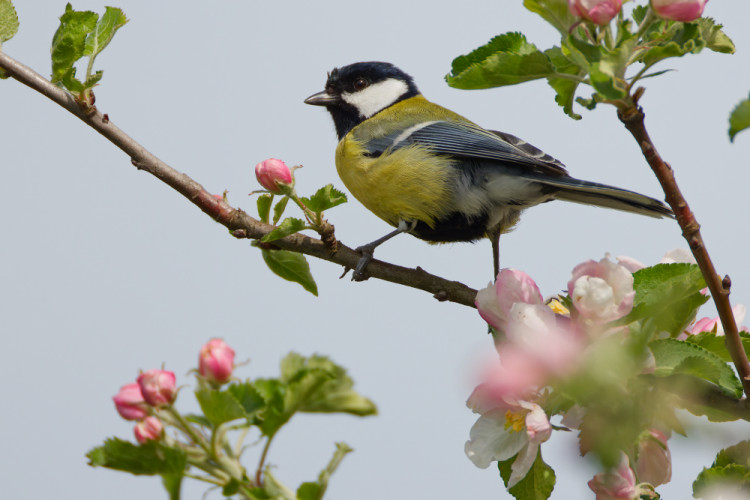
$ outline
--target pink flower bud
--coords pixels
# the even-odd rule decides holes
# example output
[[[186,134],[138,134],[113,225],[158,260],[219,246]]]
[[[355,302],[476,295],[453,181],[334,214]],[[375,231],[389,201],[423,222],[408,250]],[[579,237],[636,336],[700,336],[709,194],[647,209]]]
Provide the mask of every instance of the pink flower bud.
[[[622,0],[568,0],[569,11],[575,16],[592,22],[598,25],[606,25],[620,12],[622,5]]]
[[[153,369],[140,374],[137,380],[143,397],[148,404],[155,407],[168,406],[173,402],[176,396],[176,381],[175,374],[169,371]]]
[[[635,481],[635,475],[629,464],[627,456],[622,452],[621,461],[617,467],[605,473],[596,474],[594,478],[588,482],[589,487],[596,493],[596,500],[632,500],[639,497]]]
[[[142,444],[146,443],[148,441],[157,441],[161,438],[163,430],[163,426],[160,420],[155,417],[149,416],[138,422],[134,428],[134,434],[137,441]]]
[[[593,324],[603,324],[623,317],[632,310],[635,293],[633,289],[633,275],[624,267],[614,263],[606,257],[598,262],[591,260],[578,265],[573,269],[571,279],[568,284],[568,292],[575,308],[583,320]]]
[[[664,19],[685,22],[691,22],[701,17],[705,6],[708,0],[652,0],[651,5],[658,16]]]
[[[650,432],[641,439],[638,444],[638,451],[636,463],[636,470],[640,481],[649,483],[655,487],[670,481],[672,473],[671,464],[671,455],[667,443],[667,436],[663,433],[653,428]]]
[[[211,382],[220,384],[225,382],[231,377],[234,365],[234,361],[235,351],[221,339],[215,338],[209,341],[201,348],[199,356],[199,373],[204,377]]]
[[[498,274],[496,282],[479,291],[475,299],[475,303],[481,317],[490,324],[501,331],[505,331],[513,304],[517,303],[536,304],[543,304],[543,298],[536,284],[526,273],[512,269],[502,269]]]
[[[270,192],[276,194],[282,194],[287,187],[292,185],[293,180],[291,171],[287,165],[281,160],[271,158],[257,164],[255,168],[256,177],[259,183]]]
[[[136,383],[131,383],[121,387],[118,393],[113,398],[118,413],[126,420],[139,420],[148,416],[148,408],[141,392],[140,386]]]

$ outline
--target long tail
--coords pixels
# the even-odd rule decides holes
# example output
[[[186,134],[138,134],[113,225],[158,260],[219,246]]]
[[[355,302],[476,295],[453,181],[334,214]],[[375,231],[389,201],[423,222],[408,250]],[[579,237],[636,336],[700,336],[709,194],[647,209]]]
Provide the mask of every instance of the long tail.
[[[656,199],[634,192],[607,185],[575,179],[570,177],[561,177],[555,178],[545,177],[537,181],[541,183],[560,190],[555,193],[556,199],[572,202],[609,208],[659,218],[667,217],[674,218],[672,210],[664,203]]]

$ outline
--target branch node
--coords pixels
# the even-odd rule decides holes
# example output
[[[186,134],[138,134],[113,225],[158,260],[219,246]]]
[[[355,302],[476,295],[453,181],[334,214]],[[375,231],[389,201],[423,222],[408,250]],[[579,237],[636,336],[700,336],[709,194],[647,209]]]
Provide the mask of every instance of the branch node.
[[[236,238],[241,239],[248,238],[247,230],[243,229],[238,229],[230,231],[230,234]]]
[[[724,290],[728,293],[730,291],[732,284],[731,277],[730,279],[729,275],[725,275],[723,279],[722,280],[722,286]]]
[[[441,290],[433,295],[434,298],[439,301],[442,302],[448,301],[450,297],[448,292],[444,290]]]

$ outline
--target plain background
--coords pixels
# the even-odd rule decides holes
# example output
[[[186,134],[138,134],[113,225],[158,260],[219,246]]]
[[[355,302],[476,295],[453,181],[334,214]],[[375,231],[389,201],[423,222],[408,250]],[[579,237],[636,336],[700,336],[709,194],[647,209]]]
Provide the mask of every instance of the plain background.
[[[269,455],[278,477],[291,486],[315,478],[338,440],[354,447],[331,482],[328,498],[508,498],[494,468],[479,470],[464,456],[463,446],[475,417],[464,405],[493,349],[483,321],[473,309],[436,301],[426,293],[373,280],[361,284],[338,279],[342,269],[322,261],[310,261],[321,294],[317,298],[269,273],[256,248],[234,238],[161,182],[132,167],[127,157],[73,116],[15,81],[0,81],[0,221],[0,322],[3,342],[0,427],[0,495],[4,498],[164,499],[158,478],[140,478],[86,466],[85,452],[112,434],[132,440],[131,425],[116,414],[110,397],[143,370],[164,365],[188,385],[200,346],[212,336],[224,337],[249,364],[237,370],[240,377],[275,376],[280,358],[289,351],[326,354],[349,369],[358,390],[378,403],[380,416],[364,419],[345,416],[299,415],[280,433]],[[450,89],[443,80],[452,59],[507,31],[522,31],[541,49],[559,42],[557,32],[517,1],[407,2],[268,2],[246,1],[194,2],[120,0],[129,21],[95,64],[105,75],[96,93],[98,108],[159,157],[217,194],[227,189],[230,203],[254,213],[252,166],[269,156],[305,166],[297,175],[299,192],[307,195],[328,182],[344,189],[332,166],[336,138],[328,114],[301,101],[322,88],[327,70],[359,60],[389,60],[413,75],[425,96],[483,125],[519,135],[566,163],[574,176],[628,188],[661,198],[660,188],[612,108],[603,106],[576,122],[563,115],[545,81],[479,92]],[[732,108],[750,92],[750,4],[745,0],[710,1],[705,13],[721,22],[738,47],[734,56],[706,52],[659,65],[676,71],[644,82],[647,126],[703,227],[703,235],[719,272],[732,275],[734,302],[750,302],[747,192],[749,181],[750,131],[728,142],[726,121]],[[502,239],[502,265],[528,271],[547,296],[564,289],[575,264],[610,253],[656,264],[667,250],[686,246],[675,223],[558,202],[530,209],[517,230]],[[431,246],[404,235],[379,248],[377,258],[426,270],[480,289],[491,279],[490,243]],[[692,481],[722,445],[748,438],[747,423],[693,428],[695,441],[673,438],[674,481],[661,489],[665,498],[688,498]],[[16,1],[22,28],[2,50],[49,77],[49,46],[65,1]],[[594,498],[586,483],[597,469],[576,454],[575,435],[558,433],[544,447],[545,458],[557,471],[558,483],[552,498]],[[354,247],[391,230],[353,199],[327,214],[341,240]],[[205,486],[186,480],[184,499],[201,498]],[[104,12],[104,3],[78,0],[73,7]],[[197,407],[187,390],[177,403],[186,412]],[[259,448],[248,450],[246,465],[254,470]]]

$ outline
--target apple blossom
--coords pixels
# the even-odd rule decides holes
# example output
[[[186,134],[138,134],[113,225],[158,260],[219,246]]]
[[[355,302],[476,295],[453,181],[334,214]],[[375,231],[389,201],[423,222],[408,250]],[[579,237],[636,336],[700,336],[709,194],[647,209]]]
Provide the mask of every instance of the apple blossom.
[[[606,25],[619,13],[622,7],[622,0],[568,0],[569,11],[575,16],[591,21],[598,25]]]
[[[596,500],[632,500],[640,497],[635,481],[635,474],[629,465],[628,456],[621,452],[621,459],[616,468],[606,472],[596,474],[594,478],[588,482],[589,487],[596,493]]]
[[[693,334],[697,334],[703,332],[708,332],[716,330],[716,336],[724,336],[724,329],[718,316],[713,318],[704,317],[696,321],[690,333]],[[748,331],[748,326],[740,326],[746,315],[746,307],[741,304],[736,304],[732,309],[735,321],[741,331]]]
[[[708,0],[651,0],[651,4],[656,14],[660,17],[664,19],[685,22],[691,22],[701,17],[706,4]]]
[[[606,257],[597,262],[590,260],[580,264],[573,269],[571,279],[568,283],[568,292],[575,308],[584,321],[600,325],[620,318],[628,314],[632,310],[635,293],[633,289],[633,276],[626,268],[611,261]]]
[[[497,276],[496,282],[479,291],[476,296],[475,303],[480,315],[491,325],[501,331],[505,330],[510,314],[511,307],[516,303],[543,304],[543,298],[536,283],[524,272],[507,268],[501,270]]]
[[[511,474],[508,484],[509,489],[525,477],[535,460],[541,443],[547,441],[551,434],[551,426],[543,409],[535,403],[522,402],[512,410],[495,410],[481,416],[470,430],[470,440],[465,443],[465,454],[478,468],[487,468],[492,461],[503,461],[517,456],[511,467]]]
[[[126,420],[137,420],[145,418],[148,414],[148,407],[141,392],[140,386],[136,383],[131,383],[121,387],[119,391],[113,398],[118,413]]]
[[[134,428],[134,434],[138,442],[142,444],[146,443],[148,441],[156,441],[160,439],[163,431],[163,426],[160,420],[155,417],[149,416],[138,422]]]
[[[255,168],[256,177],[259,183],[270,192],[276,194],[283,194],[286,189],[293,184],[292,172],[282,160],[271,158],[257,164]]]
[[[234,366],[234,361],[235,351],[221,339],[215,338],[207,342],[201,349],[199,355],[199,373],[208,380],[213,383],[221,384],[227,382],[231,376]]]
[[[140,374],[137,380],[141,390],[143,397],[148,404],[155,407],[168,406],[173,402],[176,396],[176,379],[174,373],[170,371],[153,369]]]
[[[639,481],[649,483],[654,487],[666,483],[670,481],[672,472],[671,467],[671,455],[667,443],[667,436],[659,430],[653,429],[639,440],[636,464],[636,469]]]

